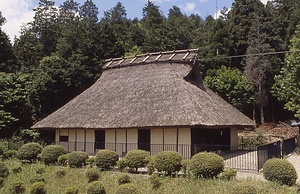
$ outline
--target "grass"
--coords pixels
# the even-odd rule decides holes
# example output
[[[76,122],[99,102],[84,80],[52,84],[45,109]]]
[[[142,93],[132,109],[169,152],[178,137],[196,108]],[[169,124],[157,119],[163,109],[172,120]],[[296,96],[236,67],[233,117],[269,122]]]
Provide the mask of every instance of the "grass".
[[[156,190],[153,189],[148,176],[146,175],[136,174],[132,176],[133,183],[142,194],[177,194],[192,194],[196,193],[205,194],[230,194],[236,185],[245,182],[252,185],[255,185],[261,194],[269,193],[284,194],[293,194],[298,192],[298,186],[290,187],[278,185],[279,184],[263,181],[258,181],[249,179],[242,181],[237,180],[225,181],[217,179],[213,180],[206,180],[187,178],[174,178],[166,177],[161,179],[162,184],[160,188]],[[87,191],[88,181],[85,175],[86,168],[73,168],[58,166],[46,166],[42,163],[39,162],[34,164],[22,164],[17,160],[8,160],[4,162],[10,170],[10,175],[6,178],[3,186],[0,190],[0,194],[10,194],[9,188],[11,187],[11,182],[16,179],[22,180],[26,189],[25,194],[30,194],[30,180],[34,177],[43,177],[45,180],[45,188],[48,194],[64,194],[67,187],[75,186],[79,188],[79,193],[83,194]],[[100,179],[104,186],[107,194],[114,194],[118,186],[117,177],[118,179],[119,172],[110,171],[112,172],[101,172]],[[22,171],[18,173],[13,173],[12,169],[18,166],[22,166]],[[65,175],[58,176],[57,172],[66,171]]]

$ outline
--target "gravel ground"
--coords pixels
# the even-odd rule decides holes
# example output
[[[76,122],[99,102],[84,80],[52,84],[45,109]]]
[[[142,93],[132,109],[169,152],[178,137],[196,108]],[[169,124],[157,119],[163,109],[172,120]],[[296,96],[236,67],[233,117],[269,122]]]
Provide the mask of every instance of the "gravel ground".
[[[262,172],[238,172],[237,175],[237,179],[248,179],[257,180],[261,180],[265,181],[264,176],[263,178]],[[287,157],[287,160],[292,163],[296,170],[298,176],[297,183],[300,183],[300,155],[291,155]]]

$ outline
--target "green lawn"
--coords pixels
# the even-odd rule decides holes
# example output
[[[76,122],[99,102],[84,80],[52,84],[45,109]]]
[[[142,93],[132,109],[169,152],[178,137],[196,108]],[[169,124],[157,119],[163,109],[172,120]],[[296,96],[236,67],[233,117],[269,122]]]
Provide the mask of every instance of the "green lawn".
[[[67,187],[75,186],[79,188],[80,193],[84,194],[86,192],[88,184],[87,179],[85,176],[85,171],[87,167],[78,169],[58,166],[46,166],[42,163],[28,164],[22,164],[17,160],[11,160],[5,161],[6,166],[9,168],[10,172],[9,176],[5,179],[3,187],[0,190],[0,194],[10,194],[9,189],[13,180],[18,179],[22,180],[26,188],[25,194],[30,194],[30,180],[36,177],[43,177],[45,180],[45,187],[48,194],[64,194]],[[148,175],[132,174],[133,183],[137,188],[141,194],[149,194],[168,193],[172,194],[176,193],[185,194],[193,194],[197,193],[210,194],[231,194],[235,186],[242,183],[243,181],[233,180],[232,181],[212,180],[203,180],[188,178],[174,178],[166,177],[161,179],[163,185],[158,189],[153,191]],[[259,193],[266,194],[264,193],[277,194],[296,194],[298,190],[298,186],[291,187],[283,186],[273,183],[262,181],[249,180],[244,181],[252,185],[256,185]],[[105,188],[107,194],[114,194],[118,186],[117,179],[119,172],[102,172],[100,178]],[[63,177],[58,177],[56,172],[62,169],[66,170],[66,175]],[[18,166],[22,166],[22,172],[13,174],[12,169]]]

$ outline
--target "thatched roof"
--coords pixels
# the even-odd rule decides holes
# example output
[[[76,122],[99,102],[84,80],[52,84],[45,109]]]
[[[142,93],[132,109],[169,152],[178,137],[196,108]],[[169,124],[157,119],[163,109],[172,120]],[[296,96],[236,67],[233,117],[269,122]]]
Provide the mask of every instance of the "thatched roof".
[[[168,52],[147,54],[134,57],[108,60],[104,68],[103,73],[96,83],[62,107],[44,119],[36,123],[32,128],[87,128],[98,129],[131,128],[181,126],[206,126],[210,127],[221,126],[251,126],[255,124],[252,121],[209,89],[203,85],[199,70],[198,58],[196,50],[186,50],[184,51]]]

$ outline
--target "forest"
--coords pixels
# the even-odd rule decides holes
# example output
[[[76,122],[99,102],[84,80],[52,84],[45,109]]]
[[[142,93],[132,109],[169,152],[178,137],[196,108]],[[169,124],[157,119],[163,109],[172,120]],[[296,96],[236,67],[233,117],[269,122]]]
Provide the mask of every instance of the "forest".
[[[38,5],[34,10],[35,14],[33,21],[22,26],[20,36],[11,41],[1,27],[7,21],[0,11],[0,137],[10,137],[22,129],[29,129],[34,123],[50,114],[90,86],[101,76],[102,67],[105,59],[151,52],[194,48],[198,48],[201,74],[205,84],[234,106],[259,124],[270,122],[287,121],[300,118],[300,0],[272,0],[265,5],[259,0],[235,0],[230,9],[224,8],[221,12],[221,16],[216,19],[212,16],[201,18],[198,14],[187,15],[182,13],[179,7],[173,6],[166,15],[162,14],[161,8],[149,0],[142,9],[143,13],[142,18],[129,19],[124,6],[120,2],[105,12],[103,18],[98,18],[99,13],[97,7],[92,0],[86,0],[82,5],[73,0],[67,0],[57,7],[53,0],[40,0]]]

